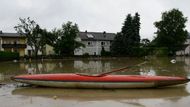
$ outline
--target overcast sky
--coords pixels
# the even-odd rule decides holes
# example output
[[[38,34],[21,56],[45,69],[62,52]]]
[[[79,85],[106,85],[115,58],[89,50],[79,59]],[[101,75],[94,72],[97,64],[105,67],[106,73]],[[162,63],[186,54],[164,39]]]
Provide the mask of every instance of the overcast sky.
[[[173,8],[177,8],[183,12],[184,16],[188,17],[189,21],[190,15],[190,0],[0,0],[0,29],[4,32],[16,32],[13,27],[19,23],[19,17],[23,18],[30,17],[36,21],[40,26],[49,30],[55,28],[60,28],[62,24],[68,22],[66,21],[71,21],[78,24],[80,31],[86,31],[103,32],[103,31],[116,33],[120,31],[126,15],[130,13],[134,15],[135,12],[139,12],[141,19],[141,38],[147,38],[152,39],[153,35],[156,30],[153,24],[155,21],[159,21],[161,17],[161,13],[165,11],[169,10]],[[190,31],[190,21],[186,23],[187,27],[187,30]]]

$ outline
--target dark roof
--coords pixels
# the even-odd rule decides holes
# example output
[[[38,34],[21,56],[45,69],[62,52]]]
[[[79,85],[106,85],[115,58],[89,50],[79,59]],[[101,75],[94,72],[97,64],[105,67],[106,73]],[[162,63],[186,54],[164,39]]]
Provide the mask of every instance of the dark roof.
[[[20,36],[20,34],[18,33],[8,33],[0,32],[0,37],[26,37],[24,36]]]
[[[79,32],[79,37],[84,41],[98,41],[96,40],[103,41],[113,41],[116,34],[114,33],[99,32]],[[20,34],[16,33],[6,33],[2,32],[2,34],[0,31],[0,37],[26,37],[24,36],[20,36]],[[89,35],[92,36],[94,37],[89,37]]]
[[[84,41],[98,41],[96,40],[103,41],[113,41],[116,34],[114,33],[99,32],[79,32],[79,37]],[[94,37],[91,37],[92,36]]]

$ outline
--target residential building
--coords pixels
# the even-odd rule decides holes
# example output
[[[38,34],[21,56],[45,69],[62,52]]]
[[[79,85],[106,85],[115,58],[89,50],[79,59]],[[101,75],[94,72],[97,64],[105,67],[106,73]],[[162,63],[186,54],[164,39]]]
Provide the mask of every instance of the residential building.
[[[77,49],[75,49],[74,54],[75,55],[82,55],[86,54],[91,55],[101,55],[102,48],[106,49],[104,50],[106,51],[110,51],[110,47],[112,42],[114,39],[115,35],[114,33],[98,32],[89,32],[85,31],[87,32],[79,32],[79,33],[76,39],[78,41],[85,45],[85,47],[81,47]],[[27,40],[25,36],[21,36],[17,33],[5,33],[1,31],[0,32],[0,51],[4,51],[19,52],[20,56],[22,56],[26,55],[30,56],[33,54],[31,46],[27,45]],[[46,44],[43,53],[45,55],[50,55],[55,54],[53,50],[53,47]],[[42,51],[41,53],[39,50],[38,55],[42,55]]]
[[[1,31],[0,32],[0,51],[5,51],[18,52],[20,56],[24,56],[25,54],[26,42],[26,38],[25,36],[21,36],[17,33],[5,33]]]
[[[51,46],[47,44],[46,44],[44,48],[44,55],[51,55],[55,54],[52,46]]]
[[[176,52],[176,55],[190,55],[190,33],[188,33],[188,36],[186,42],[184,44],[183,49]]]
[[[85,47],[81,47],[77,49],[74,51],[74,55],[82,55],[86,54],[91,55],[101,55],[102,47],[103,49],[104,47],[105,51],[110,51],[110,47],[113,40],[114,40],[115,34],[113,33],[106,33],[105,31],[103,32],[90,32],[84,31],[86,32],[81,32],[79,33],[77,38],[75,39],[85,45]]]

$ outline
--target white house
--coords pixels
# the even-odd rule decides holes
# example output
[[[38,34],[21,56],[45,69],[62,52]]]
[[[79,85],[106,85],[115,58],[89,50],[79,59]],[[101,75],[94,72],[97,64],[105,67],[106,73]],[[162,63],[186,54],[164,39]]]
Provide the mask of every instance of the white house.
[[[176,55],[190,55],[190,34],[189,32],[186,42],[185,41],[184,46],[182,50],[176,52]]]
[[[105,50],[106,51],[110,51],[111,42],[114,40],[115,35],[114,33],[98,32],[90,32],[84,31],[86,32],[81,32],[79,33],[77,38],[75,39],[78,41],[84,44],[85,46],[86,47],[81,47],[77,49],[75,49],[74,54],[75,55],[82,55],[86,54],[91,55],[101,55],[101,51],[103,47]]]

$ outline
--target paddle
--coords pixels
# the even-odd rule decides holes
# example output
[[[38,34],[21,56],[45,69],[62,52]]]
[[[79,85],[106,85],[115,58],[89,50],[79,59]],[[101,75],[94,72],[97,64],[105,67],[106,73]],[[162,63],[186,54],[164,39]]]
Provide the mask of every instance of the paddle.
[[[146,61],[144,61],[144,62],[134,65],[127,66],[122,68],[113,70],[108,72],[105,72],[95,75],[82,74],[78,74],[76,75],[87,76],[100,77],[105,76],[114,72],[118,72],[123,70],[128,69],[135,67],[138,67],[148,62]]]

